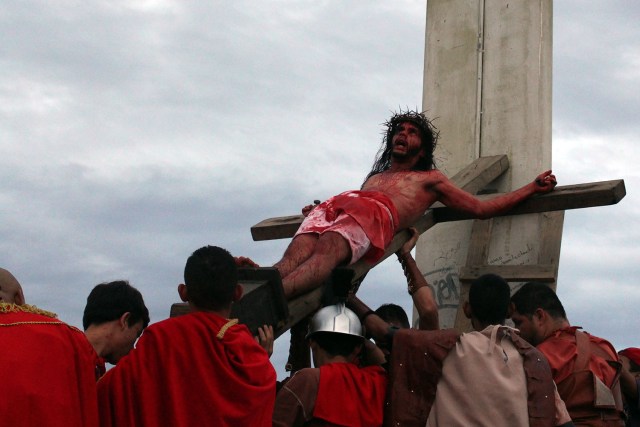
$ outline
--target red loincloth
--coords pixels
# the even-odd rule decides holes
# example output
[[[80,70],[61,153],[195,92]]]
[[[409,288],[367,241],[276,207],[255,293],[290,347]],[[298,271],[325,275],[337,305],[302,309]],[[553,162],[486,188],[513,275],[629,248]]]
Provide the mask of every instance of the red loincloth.
[[[19,427],[94,427],[98,425],[98,413],[96,397],[96,369],[97,355],[82,331],[52,317],[37,313],[43,311],[31,306],[20,306],[0,302],[0,340],[2,347],[0,354],[0,424],[4,426]]]
[[[264,349],[258,345],[246,327],[212,313],[195,312],[153,324],[145,330],[135,349],[102,377],[98,384],[99,406],[102,426],[124,427],[165,426],[177,427],[196,426],[236,427],[241,426],[270,426],[275,396],[276,374]]]
[[[364,232],[371,243],[371,247],[362,258],[367,262],[375,263],[383,256],[386,248],[394,237],[398,220],[397,211],[392,201],[382,193],[370,191],[347,191],[331,198],[314,208],[314,212],[324,212],[324,220],[331,222],[343,213],[353,218]],[[317,228],[311,222],[314,215],[309,215],[301,225],[298,232],[322,232],[328,229],[326,225]],[[343,232],[343,237],[347,238]]]

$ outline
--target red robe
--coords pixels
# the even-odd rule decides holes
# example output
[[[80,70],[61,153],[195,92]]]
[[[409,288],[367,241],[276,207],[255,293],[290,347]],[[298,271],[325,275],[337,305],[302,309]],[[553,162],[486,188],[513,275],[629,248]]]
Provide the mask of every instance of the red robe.
[[[19,306],[0,302],[0,341],[3,345],[0,354],[0,425],[16,427],[94,427],[98,425],[98,416],[96,396],[96,367],[97,355],[82,331],[54,318],[33,306]]]
[[[331,363],[320,367],[320,377],[317,397],[313,414],[314,418],[326,421],[332,425],[362,427],[369,427],[382,426],[384,405],[386,394],[387,376],[385,370],[379,366],[372,366],[361,368],[352,363]]]
[[[164,426],[178,427],[195,426],[237,427],[246,426],[270,426],[275,396],[276,375],[265,350],[257,344],[245,325],[238,325],[213,313],[195,312],[156,323],[145,330],[135,349],[102,377],[98,384],[98,392],[101,426],[125,427]]]

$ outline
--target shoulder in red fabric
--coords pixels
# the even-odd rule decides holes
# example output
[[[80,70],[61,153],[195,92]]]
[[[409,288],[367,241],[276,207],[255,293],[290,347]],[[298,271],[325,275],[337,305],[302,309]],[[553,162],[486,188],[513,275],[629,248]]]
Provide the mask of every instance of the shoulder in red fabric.
[[[379,366],[372,366],[361,368],[351,363],[330,363],[320,367],[320,382],[313,416],[337,425],[357,427],[373,427],[382,425],[384,404],[386,393],[387,378],[385,370]]]
[[[165,425],[176,427],[202,425],[237,427],[242,426],[270,426],[275,396],[276,375],[265,351],[255,341],[246,327],[211,313],[197,312],[155,323],[146,329],[134,350],[105,375],[98,385],[99,403],[103,426],[135,425],[139,427]]]
[[[31,306],[0,303],[0,341],[5,350],[0,352],[0,375],[4,399],[0,399],[0,412],[3,426],[23,426],[44,425],[52,427],[94,427],[98,425],[95,373],[97,355],[81,331],[51,316],[52,314]]]

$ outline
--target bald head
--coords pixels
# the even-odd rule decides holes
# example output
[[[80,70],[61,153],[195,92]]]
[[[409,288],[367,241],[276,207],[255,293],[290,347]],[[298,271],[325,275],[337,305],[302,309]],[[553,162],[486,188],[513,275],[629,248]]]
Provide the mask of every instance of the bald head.
[[[0,302],[13,303],[20,305],[26,304],[21,285],[13,275],[8,271],[6,269],[0,268]]]

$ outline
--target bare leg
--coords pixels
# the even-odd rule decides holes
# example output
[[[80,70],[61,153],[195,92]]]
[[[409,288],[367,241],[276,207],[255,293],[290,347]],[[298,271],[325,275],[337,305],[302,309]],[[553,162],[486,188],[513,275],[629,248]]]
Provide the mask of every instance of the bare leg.
[[[310,257],[314,250],[318,241],[319,235],[314,233],[298,234],[291,242],[287,248],[281,260],[273,265],[279,270],[280,274],[283,279]]]
[[[310,257],[296,268],[289,274],[283,278],[283,286],[286,299],[308,292],[316,288],[329,278],[333,269],[340,264],[350,258],[351,254],[351,249],[348,243],[340,234],[333,232],[326,232],[320,236]]]

